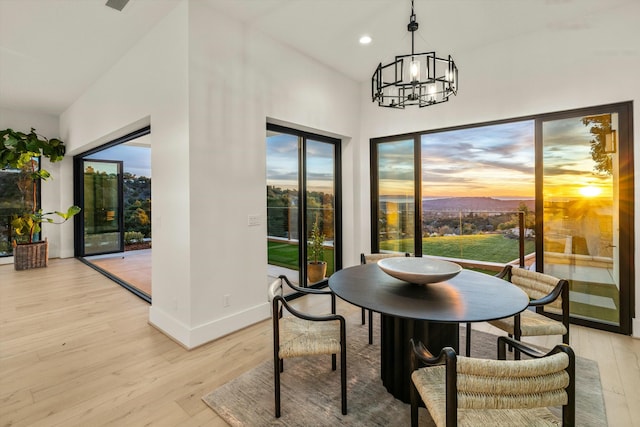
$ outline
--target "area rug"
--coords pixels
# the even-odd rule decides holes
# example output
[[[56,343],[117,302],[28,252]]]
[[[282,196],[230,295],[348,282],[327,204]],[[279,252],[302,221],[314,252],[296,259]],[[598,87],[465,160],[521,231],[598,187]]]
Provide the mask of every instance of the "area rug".
[[[373,345],[368,344],[368,327],[360,325],[359,316],[347,318],[347,348],[348,415],[342,415],[340,409],[340,370],[332,371],[330,356],[304,357],[285,360],[285,368],[281,378],[281,418],[275,419],[274,411],[273,361],[269,360],[204,396],[203,400],[231,426],[406,426],[410,425],[410,406],[395,398],[387,392],[380,379],[380,350],[377,323],[375,328],[376,334]],[[576,426],[597,427],[607,426],[606,416],[598,367],[594,361],[578,357],[576,361]],[[497,336],[473,330],[472,341],[472,357],[495,358]],[[420,408],[421,425],[433,426],[432,422],[426,410]],[[464,327],[461,327],[461,354],[464,354]],[[555,413],[559,414],[559,408],[553,408]]]

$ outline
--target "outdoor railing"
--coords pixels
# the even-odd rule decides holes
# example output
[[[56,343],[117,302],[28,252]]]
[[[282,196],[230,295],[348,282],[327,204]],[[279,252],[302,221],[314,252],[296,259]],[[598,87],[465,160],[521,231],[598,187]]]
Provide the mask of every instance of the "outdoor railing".
[[[442,214],[447,217],[450,224],[453,218],[460,225],[455,229],[449,226],[449,233],[440,234],[432,230],[426,232],[422,240],[422,253],[426,256],[433,256],[455,262],[465,267],[490,272],[500,271],[507,264],[530,266],[535,260],[535,237],[532,230],[525,227],[525,213],[521,211],[485,212],[472,211],[450,212]],[[297,248],[298,242],[297,237],[283,231],[284,237],[269,234],[269,263],[297,270],[299,265]],[[412,252],[414,245],[412,237],[381,240],[379,244],[381,251],[402,252]],[[486,230],[473,229],[472,221],[488,223],[492,221],[497,224]],[[325,246],[325,261],[333,261],[333,242],[327,242]],[[510,222],[498,224],[500,217]],[[431,212],[435,217],[438,212]]]

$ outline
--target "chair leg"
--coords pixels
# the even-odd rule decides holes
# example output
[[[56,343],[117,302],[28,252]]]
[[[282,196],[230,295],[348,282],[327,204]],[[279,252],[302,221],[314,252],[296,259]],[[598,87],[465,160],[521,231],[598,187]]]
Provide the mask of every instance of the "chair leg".
[[[471,353],[471,323],[466,323],[466,354],[465,352],[466,357],[470,357]]]
[[[334,371],[336,370],[337,362],[336,354],[332,354],[331,356],[332,360],[332,370]]]
[[[373,344],[373,313],[370,309],[369,312],[369,320],[368,330],[369,336],[369,343],[370,345]]]
[[[341,392],[342,410],[342,414],[345,415],[347,414],[347,383],[346,370],[347,366],[346,359],[346,349],[344,346],[341,350]]]
[[[419,401],[418,392],[412,380],[411,383],[410,388],[411,420],[411,427],[418,427],[419,421],[419,416],[418,411]]]
[[[275,417],[278,418],[281,416],[281,410],[280,387],[280,375],[282,364],[282,359],[274,359],[274,370],[275,404]]]
[[[517,341],[521,341],[521,319],[519,314],[514,317],[514,339]],[[514,360],[521,360],[521,355],[520,351],[516,348],[514,348]]]

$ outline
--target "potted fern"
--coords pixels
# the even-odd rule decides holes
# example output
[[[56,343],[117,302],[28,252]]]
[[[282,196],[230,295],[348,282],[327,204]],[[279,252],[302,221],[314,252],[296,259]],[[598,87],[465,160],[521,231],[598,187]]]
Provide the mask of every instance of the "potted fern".
[[[324,260],[324,245],[325,235],[320,231],[319,224],[319,217],[317,216],[313,225],[308,243],[308,249],[307,278],[310,283],[315,283],[324,279],[327,268],[327,264]]]
[[[22,270],[30,268],[46,267],[48,263],[48,240],[34,242],[34,236],[41,231],[41,222],[56,223],[64,223],[80,211],[78,206],[70,206],[66,212],[54,211],[45,212],[37,204],[37,186],[39,181],[45,181],[52,177],[48,171],[40,167],[40,161],[42,157],[48,158],[52,163],[62,160],[65,154],[65,147],[63,142],[56,138],[49,139],[37,134],[33,127],[28,134],[8,129],[0,131],[0,169],[19,169],[26,176],[28,183],[20,185],[22,191],[28,200],[25,204],[25,211],[12,215],[11,226],[15,236],[12,240],[14,259],[14,266],[16,270]]]

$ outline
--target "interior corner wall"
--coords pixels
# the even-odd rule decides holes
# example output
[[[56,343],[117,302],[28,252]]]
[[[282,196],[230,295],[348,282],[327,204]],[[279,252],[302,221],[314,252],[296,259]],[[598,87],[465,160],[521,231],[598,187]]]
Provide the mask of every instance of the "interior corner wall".
[[[266,123],[268,118],[343,138],[343,152],[349,157],[351,140],[359,135],[359,87],[355,82],[230,18],[212,2],[198,0],[183,2],[81,97],[61,118],[62,136],[67,139],[72,155],[98,145],[147,117],[150,123],[152,147],[153,240],[152,304],[149,321],[186,347],[191,348],[267,318],[270,312],[266,295],[267,273],[266,222]],[[342,185],[353,185],[348,164]],[[248,215],[260,217],[259,226],[248,226]],[[343,216],[354,218],[353,206],[344,206]],[[345,240],[350,240],[350,230],[345,230]]]
[[[640,30],[636,17],[640,15],[640,2],[623,8],[614,8],[595,17],[587,28],[548,31],[525,34],[471,51],[451,52],[460,70],[460,86],[458,95],[451,97],[449,102],[428,107],[399,110],[379,107],[370,101],[370,89],[366,84],[361,88],[362,112],[361,130],[363,155],[361,176],[366,180],[369,175],[369,142],[371,138],[470,124],[628,101],[634,101],[633,125],[637,137],[640,127],[640,80],[637,76],[640,65],[637,42],[640,38]],[[635,253],[636,283],[640,282],[640,149],[634,143],[635,183]],[[640,322],[637,315],[633,325],[634,336],[640,336]],[[370,227],[369,210],[359,221],[365,227]],[[640,308],[640,290],[636,289],[636,313]]]
[[[267,278],[266,173],[266,123],[269,118],[296,127],[340,137],[343,141],[343,154],[349,155],[351,138],[357,137],[359,118],[359,85],[325,66],[225,15],[223,10],[216,9],[215,2],[191,1],[190,6],[189,31],[189,67],[190,157],[189,166],[191,201],[190,206],[191,274],[192,338],[189,345],[194,346],[267,318],[270,312],[266,291]],[[351,186],[350,165],[345,162],[343,186]],[[345,206],[343,218],[355,217],[351,206]],[[260,217],[259,225],[248,225],[248,215]],[[345,241],[353,240],[349,230],[345,230]]]
[[[61,117],[61,135],[66,141],[70,155],[76,155],[130,132],[135,127],[141,128],[149,124],[151,128],[152,188],[153,197],[152,230],[154,247],[152,253],[152,292],[153,304],[150,310],[150,321],[180,342],[188,341],[190,318],[190,246],[188,225],[190,193],[189,187],[188,60],[188,2],[179,2],[175,8],[135,45],[76,101]],[[72,198],[72,180],[70,180],[65,196]],[[67,171],[71,174],[72,165],[68,164]],[[72,248],[72,241],[67,241],[68,247]]]

